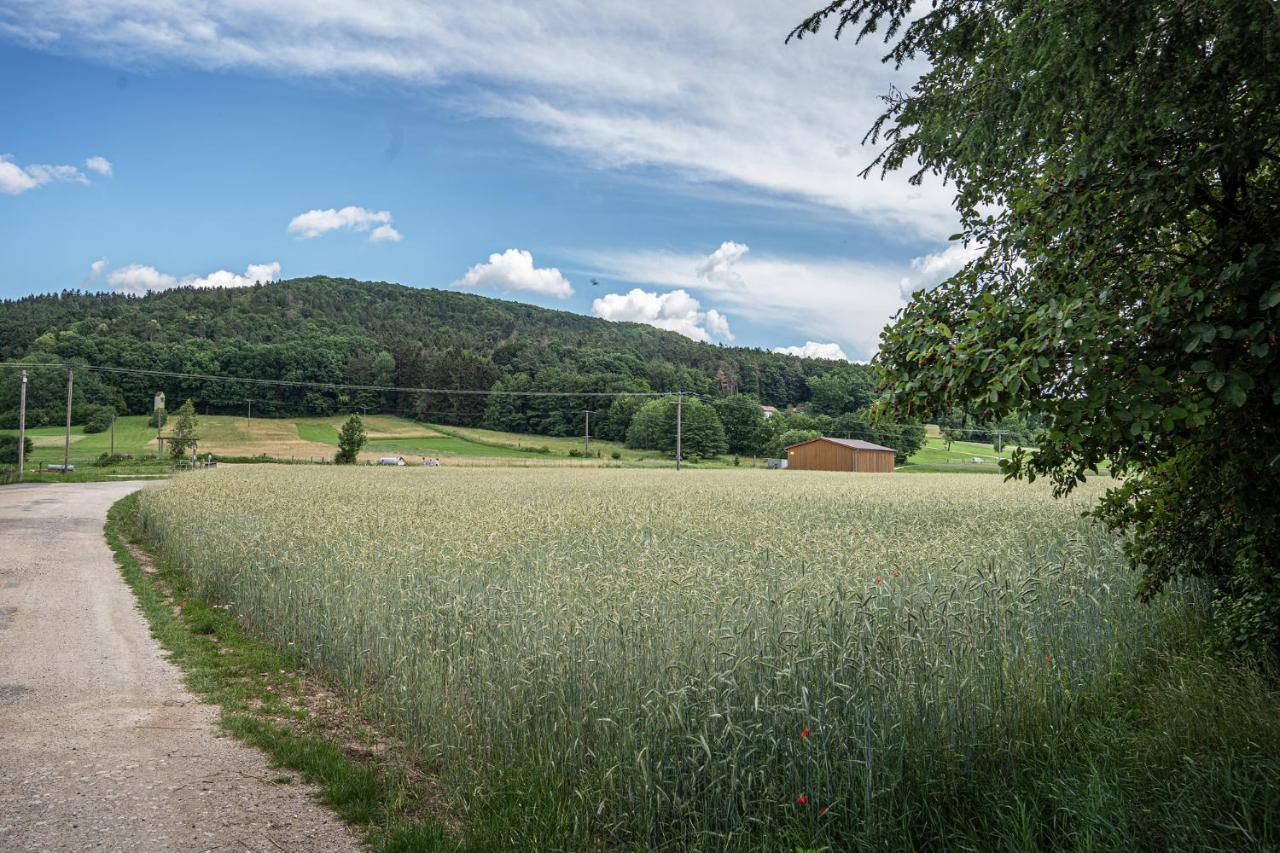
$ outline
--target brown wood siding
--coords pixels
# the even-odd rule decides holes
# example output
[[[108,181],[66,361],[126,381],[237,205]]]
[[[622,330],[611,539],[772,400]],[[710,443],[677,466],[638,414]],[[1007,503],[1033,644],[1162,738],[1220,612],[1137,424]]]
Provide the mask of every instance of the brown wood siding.
[[[788,468],[798,470],[853,471],[855,451],[850,448],[828,442],[814,441],[789,449],[788,454]]]
[[[891,473],[894,469],[894,452],[856,449],[827,441],[817,440],[791,448],[788,452],[788,468],[792,470],[809,470],[878,473]]]
[[[857,450],[855,453],[854,466],[853,470],[858,472],[877,473],[892,473],[894,469],[895,454],[891,451]]]

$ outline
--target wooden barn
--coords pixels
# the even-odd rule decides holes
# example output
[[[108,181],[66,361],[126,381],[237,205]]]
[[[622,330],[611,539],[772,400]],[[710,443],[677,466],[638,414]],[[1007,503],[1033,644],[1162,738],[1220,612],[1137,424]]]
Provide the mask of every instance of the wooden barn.
[[[895,451],[891,448],[860,440],[820,437],[786,448],[788,469],[876,473],[890,473],[894,471]]]

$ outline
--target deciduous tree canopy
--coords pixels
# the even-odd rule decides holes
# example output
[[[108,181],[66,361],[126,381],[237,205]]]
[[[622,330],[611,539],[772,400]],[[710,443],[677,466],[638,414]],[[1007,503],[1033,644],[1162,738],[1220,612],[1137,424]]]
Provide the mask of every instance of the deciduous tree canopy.
[[[1007,467],[1013,476],[1048,476],[1064,492],[1106,463],[1126,478],[1098,511],[1107,522],[1132,532],[1130,555],[1151,595],[1175,575],[1207,575],[1220,591],[1225,633],[1274,644],[1280,636],[1280,340],[1280,11],[1272,0],[1093,0],[1029,3],[1018,0],[938,0],[917,16],[907,0],[837,0],[804,21],[795,36],[817,32],[827,21],[860,38],[881,32],[891,44],[888,62],[925,61],[928,68],[909,92],[893,92],[870,138],[886,144],[873,166],[944,176],[955,188],[963,241],[981,256],[936,289],[919,293],[883,336],[879,359],[887,374],[890,407],[911,416],[958,408],[990,421],[1026,411],[1044,417],[1048,430],[1037,450],[1016,454]]]

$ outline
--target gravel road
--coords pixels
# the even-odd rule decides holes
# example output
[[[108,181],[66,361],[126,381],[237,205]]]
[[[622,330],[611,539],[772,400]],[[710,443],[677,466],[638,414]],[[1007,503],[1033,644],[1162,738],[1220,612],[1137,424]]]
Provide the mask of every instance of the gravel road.
[[[123,482],[87,484],[33,484],[0,488],[0,850],[11,851],[304,851],[343,851],[360,849],[347,827],[314,800],[314,791],[301,783],[279,784],[289,773],[270,769],[264,755],[218,733],[215,706],[201,704],[183,687],[178,670],[163,657],[119,572],[101,533],[108,507],[142,484]]]

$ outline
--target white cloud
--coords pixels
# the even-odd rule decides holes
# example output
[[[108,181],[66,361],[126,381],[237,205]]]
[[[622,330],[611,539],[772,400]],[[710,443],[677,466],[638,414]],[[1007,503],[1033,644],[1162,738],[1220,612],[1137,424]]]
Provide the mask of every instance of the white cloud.
[[[739,285],[743,283],[741,277],[734,268],[735,264],[750,251],[747,245],[730,241],[726,241],[699,264],[696,270],[696,275],[700,278],[710,281],[728,284]]]
[[[107,277],[107,282],[119,292],[137,295],[180,287],[207,288],[225,288],[250,286],[258,282],[266,283],[278,279],[281,268],[279,261],[261,264],[249,264],[244,274],[238,274],[225,270],[219,270],[204,276],[189,275],[180,279],[170,274],[158,271],[154,266],[133,264],[112,271]]]
[[[721,276],[709,278],[697,275],[713,256],[651,251],[583,252],[577,257],[597,275],[636,284],[680,288],[713,297],[718,306],[764,327],[791,329],[813,340],[835,341],[844,352],[862,360],[876,352],[880,330],[905,303],[896,287],[905,272],[903,264],[872,264],[847,259],[780,257],[746,253],[731,265],[735,281]]]
[[[774,347],[773,352],[805,358],[813,358],[849,361],[848,357],[839,344],[833,342],[823,343],[812,341],[807,341],[803,346]]]
[[[709,342],[713,336],[731,342],[733,338],[727,318],[715,309],[702,312],[700,302],[683,289],[660,294],[636,288],[625,294],[608,294],[592,301],[592,310],[596,315],[608,320],[643,323],[679,333],[698,341]]]
[[[90,183],[87,178],[77,167],[66,165],[34,164],[23,167],[13,162],[11,155],[0,155],[0,193],[16,195],[46,184],[56,182],[72,182],[84,184]]]
[[[399,242],[403,240],[403,236],[399,231],[389,224],[379,226],[372,231],[369,238],[370,242]]]
[[[574,292],[570,283],[557,268],[535,268],[531,252],[512,248],[502,253],[492,253],[487,263],[476,264],[460,279],[453,284],[465,287],[494,287],[510,291],[524,291],[565,298]]]
[[[914,188],[901,173],[884,182],[856,177],[874,154],[859,144],[892,84],[908,90],[920,65],[897,71],[879,61],[885,49],[874,38],[862,45],[831,39],[830,32],[786,46],[784,38],[810,8],[771,0],[656,0],[640,5],[623,0],[518,2],[514,0],[362,3],[355,0],[206,3],[176,3],[171,0],[45,0],[0,10],[0,37],[39,49],[90,55],[121,63],[168,62],[215,69],[244,68],[275,74],[373,78],[433,89],[459,112],[504,118],[545,144],[577,152],[602,167],[656,166],[690,181],[712,181],[750,188],[760,200],[798,200],[852,215],[893,235],[942,237],[956,230],[950,190],[934,179]]]
[[[340,209],[314,209],[295,216],[288,225],[288,232],[305,240],[338,230],[346,230],[358,232],[372,232],[369,238],[370,242],[400,241],[404,236],[391,226],[392,214],[388,211],[374,211],[355,206],[347,206]]]
[[[970,262],[980,257],[985,249],[980,245],[970,245],[959,243],[952,243],[943,251],[914,258],[911,262],[911,274],[902,278],[899,284],[899,290],[904,299],[909,299],[914,292],[936,286],[957,272]]]
[[[868,263],[850,259],[765,256],[748,250],[745,245],[728,241],[708,255],[650,251],[582,252],[576,257],[598,276],[644,285],[682,288],[713,296],[717,303],[761,326],[792,329],[810,339],[807,345],[822,346],[822,340],[839,349],[839,357],[854,361],[868,360],[876,351],[881,330],[910,299],[909,283],[915,282],[917,287],[935,285],[982,252],[955,244],[904,263]]]
[[[94,282],[100,277],[108,262],[107,258],[103,257],[91,263],[89,273],[85,280],[86,284]]]
[[[113,166],[111,162],[105,158],[100,156],[93,156],[86,159],[85,163],[85,167],[104,176],[113,176]]]
[[[137,295],[153,291],[167,290],[177,286],[178,282],[174,276],[160,272],[154,266],[135,264],[130,265],[114,270],[107,276],[107,281],[116,291]]]

